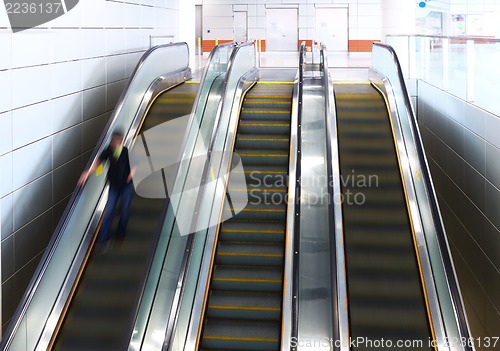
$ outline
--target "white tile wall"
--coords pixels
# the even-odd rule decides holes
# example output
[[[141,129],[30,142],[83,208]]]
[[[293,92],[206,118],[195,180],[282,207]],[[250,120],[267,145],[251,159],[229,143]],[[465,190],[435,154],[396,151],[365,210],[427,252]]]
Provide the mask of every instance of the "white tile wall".
[[[10,110],[12,107],[12,89],[10,88],[12,84],[12,71],[8,70],[9,71],[0,71],[0,82],[3,82],[0,85],[0,96],[2,97],[0,100],[0,113]]]
[[[13,142],[13,149],[19,149],[26,145],[51,135],[53,131],[52,122],[52,104],[50,100],[45,102],[39,103],[22,108],[13,111],[13,126],[12,130]],[[29,125],[29,129],[25,127]]]
[[[10,152],[12,149],[12,138],[13,140],[12,131],[12,112],[8,112],[0,114],[0,155]]]
[[[150,34],[179,36],[179,0],[84,0],[67,14],[36,28],[13,34],[5,11],[0,11],[0,207],[2,247],[9,248],[8,241],[21,245],[30,238],[25,229],[47,225],[50,221],[42,220],[42,213],[52,212],[54,204],[59,206],[56,213],[60,213],[60,199],[67,199],[73,190],[77,179],[104,127],[135,66],[143,53],[150,45]],[[9,271],[8,276],[2,276],[2,326],[9,322],[10,314],[4,311],[13,311],[20,297],[16,292],[24,291],[27,271],[15,270],[24,266],[35,257],[18,258],[14,265],[14,252],[2,254],[2,267],[18,267]],[[12,288],[4,283],[14,281],[16,286]],[[40,247],[36,252],[42,252],[45,247]]]

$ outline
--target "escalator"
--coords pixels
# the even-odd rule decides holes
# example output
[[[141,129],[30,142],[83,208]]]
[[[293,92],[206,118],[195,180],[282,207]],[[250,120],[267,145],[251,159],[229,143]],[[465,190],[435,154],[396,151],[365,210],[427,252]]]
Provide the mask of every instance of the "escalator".
[[[369,84],[338,84],[334,86],[336,100],[339,158],[341,179],[343,231],[344,241],[349,329],[350,339],[363,338],[377,341],[389,339],[394,346],[381,349],[416,350],[431,350],[429,343],[433,335],[419,256],[416,247],[416,241],[408,205],[393,128],[383,96]],[[397,341],[422,341],[422,346],[396,347]],[[365,345],[352,346],[353,350],[379,350],[381,345]]]
[[[288,190],[287,178],[289,163],[289,141],[293,83],[264,83],[258,82],[246,95],[242,105],[233,152],[233,163],[241,158],[247,184],[241,184],[230,178],[227,187],[228,205],[222,209],[237,214],[220,225],[211,271],[211,280],[208,288],[204,311],[201,335],[198,342],[199,350],[276,350],[280,349],[286,219],[287,213],[286,197]],[[248,203],[231,202],[230,194],[236,191],[248,192]]]
[[[53,350],[119,350],[126,334],[136,297],[160,217],[165,199],[153,199],[141,197],[134,192],[130,213],[130,218],[124,243],[112,243],[107,247],[95,247],[101,252],[92,252],[69,305],[66,315],[53,345]],[[137,137],[141,139],[142,133],[160,124],[191,113],[200,82],[188,81],[163,93],[157,97],[143,121]],[[117,227],[115,222],[111,232]]]

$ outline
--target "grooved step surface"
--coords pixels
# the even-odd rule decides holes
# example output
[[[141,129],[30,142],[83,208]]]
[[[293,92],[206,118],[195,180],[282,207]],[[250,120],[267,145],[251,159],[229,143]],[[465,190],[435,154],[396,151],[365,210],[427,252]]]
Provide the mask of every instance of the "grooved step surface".
[[[123,246],[117,246],[112,241],[106,251],[98,242],[93,251],[102,251],[92,253],[86,266],[55,343],[53,350],[82,351],[101,351],[119,350],[126,335],[140,282],[143,276],[146,262],[151,249],[151,245],[164,201],[160,199],[146,199],[134,194],[130,211],[130,217]],[[142,125],[141,132],[165,122],[190,113],[197,92],[198,84],[189,84],[185,83],[165,92],[156,99]],[[115,232],[116,221],[111,230]]]
[[[245,183],[240,174],[230,177],[227,194],[238,194],[238,198],[227,204],[223,210],[225,214],[238,213],[233,217],[220,225],[217,248],[199,348],[203,350],[279,350],[280,344],[284,250],[287,205],[285,201],[288,189],[289,143],[291,106],[293,84],[277,85],[256,84],[246,95],[242,106],[233,155],[239,155],[244,169]],[[241,193],[247,194],[248,201],[241,201]]]
[[[350,332],[350,338],[364,337],[374,340],[422,340],[424,347],[411,350],[430,350],[428,343],[431,333],[412,233],[391,125],[384,100],[372,86],[354,85],[335,85],[340,166],[342,191],[345,200],[342,205]],[[351,350],[392,350],[395,348],[371,348],[360,345]]]

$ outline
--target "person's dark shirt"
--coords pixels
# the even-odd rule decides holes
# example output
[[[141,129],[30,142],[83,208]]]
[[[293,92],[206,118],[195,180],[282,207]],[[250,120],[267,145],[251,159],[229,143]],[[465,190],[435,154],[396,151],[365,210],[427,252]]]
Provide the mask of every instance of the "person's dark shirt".
[[[101,154],[99,158],[101,162],[105,161],[109,161],[109,168],[108,172],[107,177],[110,183],[110,186],[119,187],[119,188],[127,184],[127,179],[131,172],[130,168],[128,150],[125,146],[123,148],[117,160],[114,156],[114,152],[109,145]]]

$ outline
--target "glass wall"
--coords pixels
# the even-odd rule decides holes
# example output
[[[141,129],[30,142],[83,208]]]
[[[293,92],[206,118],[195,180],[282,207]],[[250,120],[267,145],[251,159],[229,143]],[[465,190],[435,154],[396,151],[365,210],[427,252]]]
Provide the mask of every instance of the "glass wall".
[[[386,40],[389,45],[393,46],[399,57],[403,58],[401,64],[403,72],[406,78],[421,79],[434,85],[486,110],[500,116],[500,99],[498,99],[498,91],[500,91],[500,40],[475,37],[453,37],[417,35],[413,36],[399,35],[389,35]]]

